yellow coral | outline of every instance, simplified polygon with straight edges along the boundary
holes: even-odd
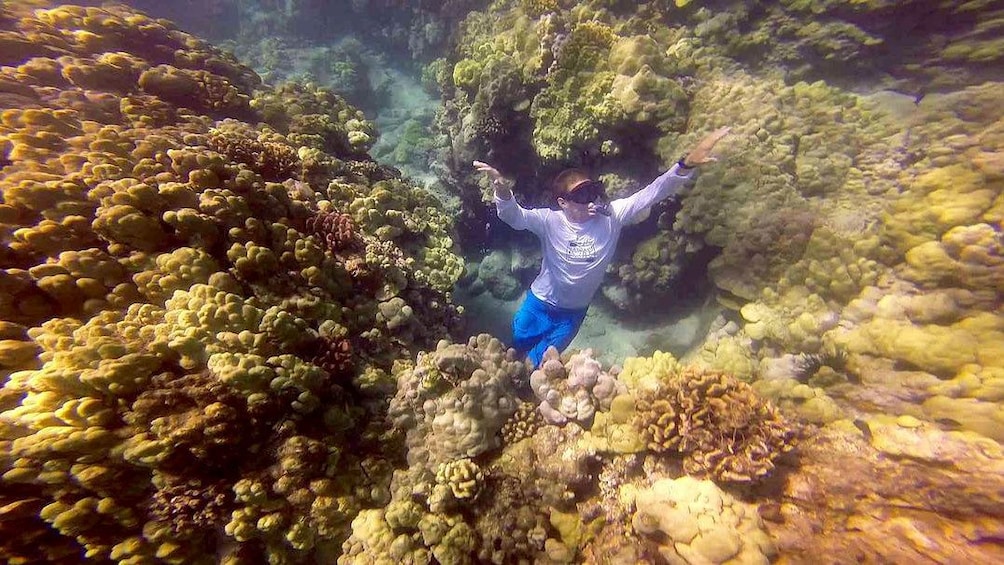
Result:
[[[657,388],[681,367],[680,363],[669,353],[658,351],[649,357],[630,357],[625,360],[622,371],[618,376],[618,380],[623,383],[631,390],[651,390]]]
[[[983,223],[970,226],[959,226],[949,230],[937,241],[929,241],[916,246],[906,253],[906,263],[910,269],[904,274],[907,278],[926,285],[956,282],[973,290],[991,289],[1004,293],[1004,245],[998,231],[989,225]]]
[[[931,324],[918,325],[905,321],[879,318],[870,321],[839,337],[839,341],[855,352],[871,353],[905,361],[916,367],[938,374],[954,374],[963,367],[973,363],[989,366],[1001,366],[1001,341],[1004,337],[1004,328],[999,317],[989,313],[981,313],[947,326]]]
[[[483,71],[482,65],[476,61],[471,59],[463,59],[454,65],[453,76],[453,84],[461,88],[470,89],[476,89],[478,86],[478,82]]]
[[[463,458],[442,463],[437,470],[436,477],[436,482],[448,486],[454,497],[458,499],[472,499],[476,497],[480,490],[484,477],[478,465],[469,458]]]
[[[669,562],[709,563],[752,562],[768,561],[778,551],[765,529],[755,507],[735,499],[710,481],[699,481],[687,475],[678,479],[663,479],[632,496],[638,506],[631,521],[635,532],[654,541],[662,558]]]

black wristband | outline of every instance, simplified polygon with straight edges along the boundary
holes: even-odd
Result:
[[[686,166],[686,159],[688,156],[688,154],[684,154],[678,161],[677,164],[680,169],[687,170],[691,170],[697,167],[695,166]]]

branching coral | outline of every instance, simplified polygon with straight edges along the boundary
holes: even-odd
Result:
[[[478,465],[468,457],[440,464],[436,472],[435,479],[436,483],[429,498],[429,506],[430,510],[437,513],[460,504],[472,504],[481,491],[484,475]]]
[[[226,523],[233,506],[233,494],[228,485],[222,482],[205,486],[200,479],[174,480],[164,478],[165,485],[159,488],[153,497],[150,514],[156,522],[169,523],[174,533],[181,534],[202,529],[214,528]]]
[[[345,338],[325,337],[320,339],[318,352],[312,360],[312,362],[326,371],[336,379],[353,374],[355,368],[351,341]]]
[[[329,252],[335,254],[347,250],[351,251],[359,246],[361,242],[355,232],[354,223],[351,216],[333,211],[322,211],[307,221],[307,230],[323,240]]]
[[[504,425],[501,430],[500,433],[505,444],[512,444],[532,436],[543,424],[543,420],[535,404],[528,402],[520,402],[516,411]]]

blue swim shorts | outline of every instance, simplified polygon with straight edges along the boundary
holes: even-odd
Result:
[[[580,327],[588,309],[564,309],[549,305],[528,291],[522,305],[515,315],[512,324],[513,337],[511,346],[520,353],[528,355],[535,369],[539,367],[544,353],[549,346],[555,346],[560,353],[572,342]]]

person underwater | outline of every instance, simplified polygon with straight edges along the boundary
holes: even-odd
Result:
[[[541,268],[512,321],[512,348],[529,357],[534,368],[539,367],[545,351],[551,346],[562,352],[574,339],[613,258],[623,227],[632,223],[654,203],[683,192],[691,183],[695,169],[718,160],[711,154],[714,147],[731,129],[722,127],[707,135],[675,164],[645,187],[626,197],[610,201],[606,196],[603,184],[580,169],[568,169],[557,175],[552,186],[559,209],[527,209],[516,202],[509,183],[496,168],[482,161],[474,161],[473,166],[490,177],[494,192],[494,202],[500,219],[514,229],[531,231],[540,240],[542,252]]]

